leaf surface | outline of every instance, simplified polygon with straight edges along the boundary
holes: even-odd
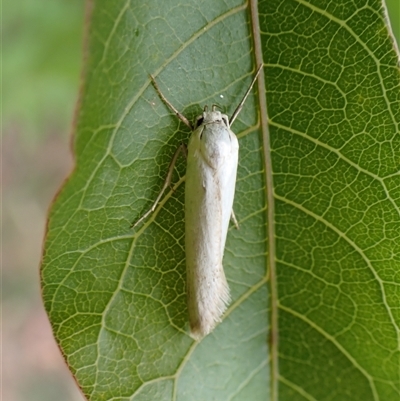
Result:
[[[197,1],[176,4],[153,0],[149,2],[94,2],[88,33],[87,60],[74,141],[76,167],[55,200],[50,213],[42,267],[43,299],[58,343],[82,391],[89,400],[364,400],[393,400],[399,396],[400,166],[400,79],[398,58],[384,22],[382,3],[377,0],[340,1],[266,0],[258,4],[259,27],[254,3]],[[264,60],[264,76],[259,82],[259,97],[253,92],[232,128],[239,138],[240,160],[234,208],[241,229],[230,228],[223,262],[233,298],[223,322],[199,344],[188,337],[185,292],[184,221],[183,209],[185,161],[181,158],[173,175],[174,189],[167,192],[155,213],[134,231],[129,224],[148,210],[162,187],[170,159],[181,142],[187,143],[190,133],[164,105],[150,83],[149,74],[153,74],[167,99],[192,121],[206,104],[218,104],[230,116],[244,93],[255,71],[255,60]],[[265,98],[268,106],[269,133],[266,124]]]

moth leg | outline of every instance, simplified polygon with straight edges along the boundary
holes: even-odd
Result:
[[[234,224],[237,230],[238,229],[239,231],[239,224],[237,220],[233,209],[232,210],[231,215],[231,219]]]
[[[176,109],[166,98],[161,91],[153,76],[151,74],[150,76],[151,80],[153,84],[153,85],[161,99],[175,114],[182,122],[192,130],[193,130],[193,126],[192,125],[187,118]]]
[[[182,154],[185,159],[187,160],[188,154],[187,145],[183,143],[181,143],[173,157],[174,159],[176,152],[178,155],[180,150]],[[170,179],[169,187],[170,185],[170,189],[174,194],[175,190],[171,181]],[[175,164],[176,162],[176,158],[174,163]],[[172,172],[171,174],[171,179],[172,177]],[[172,163],[173,159],[171,162]]]
[[[187,154],[187,147],[185,144],[181,144],[177,149],[174,154],[172,158],[168,168],[168,172],[162,188],[160,192],[155,201],[149,210],[137,221],[132,223],[130,227],[132,229],[139,225],[142,222],[151,214],[154,212],[163,195],[165,191],[171,184],[173,171],[178,157],[181,152],[186,158]]]

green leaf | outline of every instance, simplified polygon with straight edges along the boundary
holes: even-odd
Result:
[[[385,12],[380,0],[264,0],[258,4],[259,29],[256,3],[195,1],[178,4],[153,0],[149,2],[94,2],[88,31],[87,60],[74,140],[75,168],[51,207],[42,266],[43,299],[58,343],[73,374],[88,400],[213,400],[396,400],[400,395],[399,311],[400,291],[400,82],[399,59],[385,25]],[[183,205],[185,160],[179,162],[174,175],[175,191],[169,191],[154,214],[133,232],[128,226],[149,208],[161,189],[172,154],[181,142],[187,142],[190,133],[163,104],[149,81],[149,73],[153,74],[165,95],[191,121],[205,104],[218,103],[230,116],[255,73],[255,60],[264,60],[264,75],[258,82],[267,89],[250,97],[232,130],[239,135],[240,162],[234,208],[241,230],[229,229],[224,264],[233,300],[222,323],[199,344],[188,337],[185,290],[184,224]],[[268,106],[269,133],[267,128],[265,98]]]

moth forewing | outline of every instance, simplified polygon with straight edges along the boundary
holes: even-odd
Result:
[[[226,238],[233,204],[238,158],[238,142],[236,137],[230,129],[227,116],[213,110],[212,112],[204,111],[202,124],[193,132],[189,142],[186,175],[185,200],[185,238],[187,277],[187,295],[190,329],[193,338],[199,339],[211,332],[223,314],[230,299],[228,286],[224,272],[222,262]]]

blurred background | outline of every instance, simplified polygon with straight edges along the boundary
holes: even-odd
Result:
[[[70,142],[74,109],[78,94],[80,72],[82,65],[82,42],[84,23],[85,0],[4,0],[2,13],[3,31],[2,127],[3,131],[1,147],[2,163],[2,329],[2,401],[83,401],[82,397],[57,348],[41,301],[39,278],[39,267],[47,210],[55,194],[73,166]],[[399,44],[400,41],[400,0],[386,0],[393,30]]]
[[[82,397],[54,342],[49,324],[41,302],[39,275],[39,267],[47,210],[56,192],[73,166],[73,159],[70,150],[70,137],[74,109],[79,87],[79,79],[82,62],[82,41],[84,22],[84,0],[4,0],[2,9],[3,34],[2,125],[2,241],[2,397],[3,401],[83,401]]]

